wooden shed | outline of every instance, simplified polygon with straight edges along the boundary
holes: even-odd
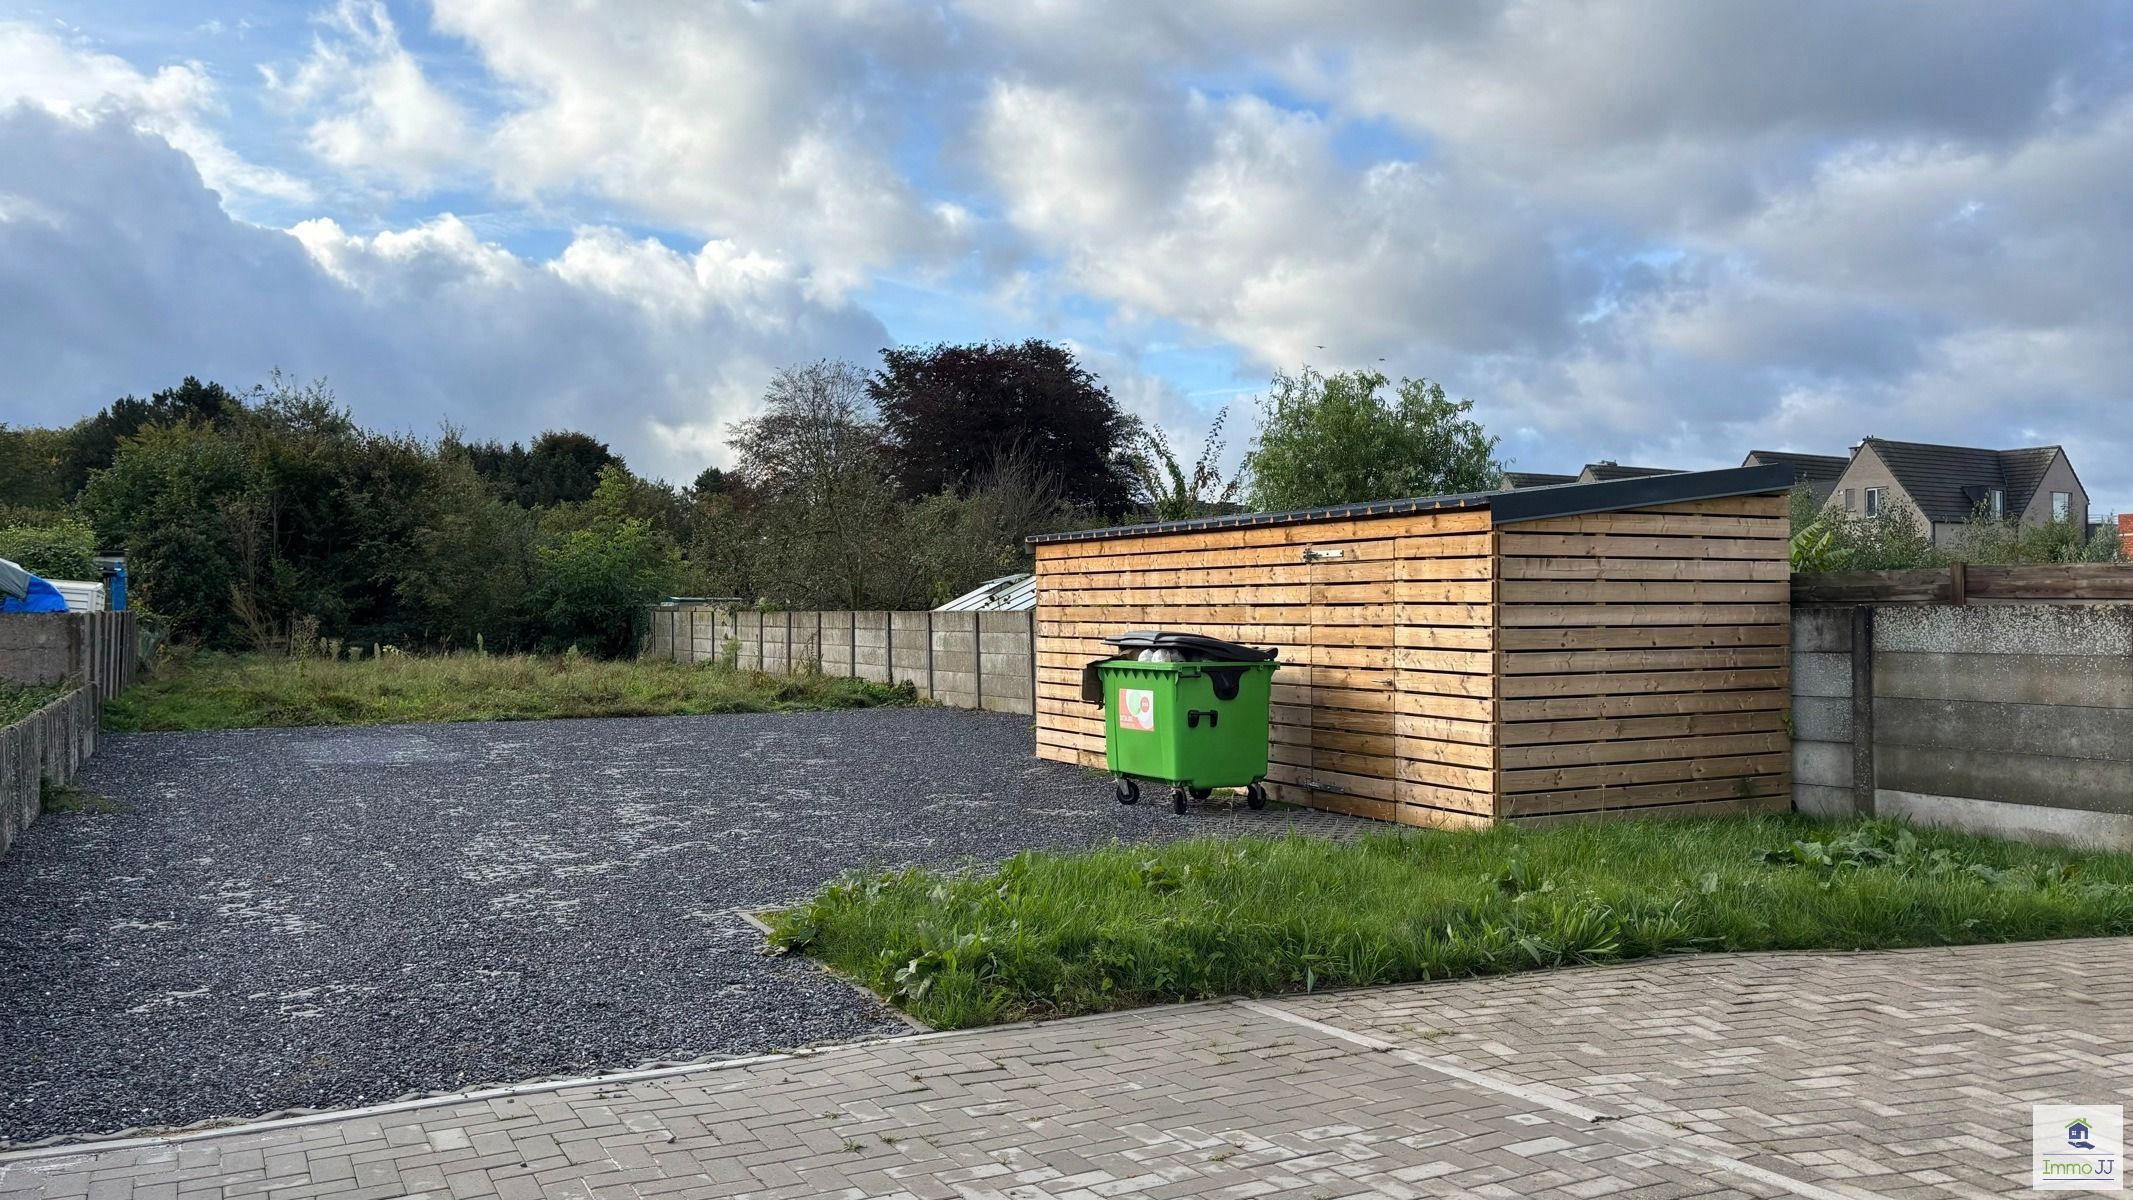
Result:
[[[1136,628],[1182,629],[1280,649],[1272,710],[1270,791],[1277,800],[1410,824],[1455,827],[1600,814],[1710,814],[1790,809],[1788,468],[1746,468],[1092,530],[1035,537],[1038,756],[1102,768],[1103,711],[1080,698],[1082,665],[1109,652],[1100,638]]]

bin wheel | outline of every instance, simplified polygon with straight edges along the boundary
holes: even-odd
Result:
[[[1183,787],[1177,787],[1172,790],[1172,804],[1174,812],[1178,815],[1183,815],[1187,812],[1189,791]]]
[[[1253,783],[1246,788],[1246,799],[1248,808],[1255,811],[1263,810],[1266,806],[1267,798],[1265,788],[1260,783]]]
[[[1189,789],[1189,793],[1192,799],[1198,801],[1206,801],[1212,794],[1212,788],[1193,787]]]
[[[1129,806],[1137,804],[1140,797],[1138,784],[1134,780],[1126,778],[1121,778],[1116,782],[1115,789],[1116,798],[1120,804]]]

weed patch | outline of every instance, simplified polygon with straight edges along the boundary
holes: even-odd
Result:
[[[990,871],[939,872],[914,869],[842,879],[805,904],[769,916],[774,947],[812,955],[942,1029],[1195,999],[1473,976],[1711,950],[1864,949],[2133,933],[2133,856],[2047,849],[1881,822],[1828,823],[1777,817],[1745,820],[1629,822],[1461,833],[1388,833],[1345,844],[1304,838],[1192,840],[1157,847],[1122,845],[1074,854],[1025,853]]]
[[[897,706],[916,703],[914,689],[854,679],[780,675],[660,662],[594,660],[571,655],[553,656],[462,654],[431,656],[388,654],[359,661],[200,653],[167,663],[106,706],[107,726],[118,731],[147,731],[510,720],[585,717],[690,715]]]

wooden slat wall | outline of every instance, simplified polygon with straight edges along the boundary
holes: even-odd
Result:
[[[1274,796],[1284,801],[1413,824],[1467,826],[1489,824],[1494,808],[1493,586],[1487,512],[1442,512],[1038,545],[1037,550],[1037,738],[1040,757],[1098,767],[1104,762],[1102,710],[1079,698],[1082,665],[1107,653],[1102,636],[1136,628],[1188,630],[1281,650],[1275,681],[1270,776]],[[1305,547],[1339,548],[1341,558],[1307,565]]]
[[[1612,815],[1696,815],[1789,809],[1789,571],[1785,497],[1773,496],[1698,501],[1627,511],[1540,520],[1499,527],[1499,817],[1529,821]]]

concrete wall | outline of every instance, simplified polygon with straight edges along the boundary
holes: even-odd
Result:
[[[19,722],[0,728],[0,855],[41,813],[41,780],[49,779],[56,783],[70,782],[94,752],[99,729],[100,707],[96,691],[86,685],[64,695]]]
[[[784,673],[813,669],[835,676],[912,684],[920,695],[950,706],[1027,714],[1034,713],[1033,612],[833,611],[771,612],[705,607],[652,609],[644,653],[651,658],[687,663],[713,663],[727,660],[740,669]]]
[[[132,682],[138,664],[136,620],[132,612],[106,613],[0,613],[0,681],[29,686],[45,686],[77,678],[98,687],[105,699],[116,695]]]
[[[1871,812],[2018,838],[2133,848],[2133,608],[2099,603],[1973,606],[1800,607],[1794,614],[1794,768],[1796,805],[1803,811],[1827,813]]]

